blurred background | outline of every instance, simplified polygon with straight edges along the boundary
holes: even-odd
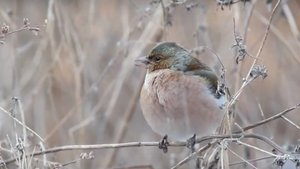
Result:
[[[0,139],[1,143],[0,156],[2,160],[9,159],[18,154],[16,149],[20,143],[24,143],[26,153],[63,145],[115,143],[135,141],[159,141],[161,137],[153,132],[144,120],[139,103],[139,94],[145,73],[145,68],[135,66],[134,61],[137,57],[146,55],[155,44],[164,41],[174,41],[191,50],[199,49],[194,55],[212,67],[220,74],[221,66],[216,57],[210,52],[200,46],[207,46],[218,54],[226,69],[226,80],[231,93],[235,93],[241,85],[254,59],[247,55],[237,64],[238,49],[235,47],[237,34],[244,39],[244,48],[250,55],[255,56],[261,44],[273,7],[277,1],[263,0],[240,2],[227,6],[218,5],[218,1],[206,0],[162,0],[88,0],[84,1],[74,0],[59,1],[55,0],[44,1],[36,0],[0,0],[0,23],[2,27],[9,26],[9,32],[22,28],[24,24],[24,18],[28,18],[31,27],[38,27],[40,31],[24,30],[1,38],[0,53],[0,106],[12,115],[23,122],[45,140],[42,144],[38,138],[19,124],[1,109],[0,114]],[[237,122],[241,127],[251,124],[273,115],[300,102],[300,67],[300,37],[299,33],[300,15],[300,0],[283,0],[275,14],[267,40],[258,63],[266,66],[269,75],[264,80],[258,78],[246,88],[239,98],[236,106],[241,119]],[[68,163],[80,158],[80,153],[90,151],[66,151],[47,155],[47,164],[39,157],[32,159],[25,167],[21,167],[19,163],[2,166],[6,168],[29,168],[53,168],[53,163],[69,164],[62,168],[152,168],[157,169],[170,168],[186,156],[188,151],[181,152],[186,148],[173,148],[166,154],[154,147],[97,150],[93,151],[95,158],[91,160],[79,160],[75,163]],[[299,127],[295,126],[283,119],[279,119],[256,128],[252,131],[268,137],[287,150],[292,150],[298,143],[300,134]],[[299,109],[286,115],[287,118],[300,125]],[[262,168],[277,168],[272,164],[273,158],[255,163]],[[229,157],[232,163],[242,161],[233,155]],[[270,152],[272,147],[254,142]],[[230,168],[246,168],[246,165],[235,165]],[[246,158],[244,152],[238,152],[241,156]],[[254,157],[262,157],[258,154]]]

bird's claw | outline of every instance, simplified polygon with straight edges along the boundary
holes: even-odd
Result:
[[[158,146],[160,150],[161,148],[165,154],[166,152],[167,154],[168,150],[169,143],[167,139],[168,139],[168,137],[166,134],[161,141],[160,141]]]

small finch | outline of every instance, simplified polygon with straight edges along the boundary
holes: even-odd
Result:
[[[218,77],[209,67],[194,57],[184,48],[173,42],[163,42],[154,47],[149,54],[145,57],[137,59],[136,61],[145,65],[147,70],[140,96],[140,102],[143,114],[147,122],[154,131],[162,136],[167,134],[171,139],[180,140],[185,140],[189,138],[194,134],[200,137],[213,134],[220,125],[223,117],[224,113],[221,107],[225,104],[225,96],[217,92],[218,84]]]

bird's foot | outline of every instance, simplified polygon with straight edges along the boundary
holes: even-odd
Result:
[[[165,154],[166,152],[167,154],[168,150],[169,143],[167,139],[168,139],[168,137],[166,134],[161,141],[160,141],[158,146],[160,150],[161,148]]]
[[[195,134],[186,141],[188,143],[186,144],[187,148],[189,148],[193,153],[195,150],[196,138],[196,134]]]

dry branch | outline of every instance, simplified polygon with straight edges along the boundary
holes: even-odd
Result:
[[[80,145],[69,145],[51,148],[43,151],[36,152],[22,156],[26,158],[30,158],[32,157],[51,153],[55,153],[63,151],[78,150],[86,150],[107,149],[119,148],[140,147],[158,147],[160,142],[127,142],[127,143],[105,144]],[[264,136],[256,134],[234,134],[232,135],[217,135],[207,136],[197,139],[196,142],[198,144],[208,140],[218,139],[222,140],[223,139],[228,139],[234,141],[236,141],[240,139],[251,138],[257,139],[262,141],[274,148],[277,152],[284,154],[291,154],[291,153],[285,150],[275,143],[275,142]],[[179,141],[175,141],[173,142],[169,142],[168,146],[173,147],[183,147],[187,146],[188,142]],[[6,160],[5,159],[3,163],[7,165],[11,163],[16,161],[17,159],[21,159],[23,158],[19,156],[19,157]]]
[[[261,121],[254,124],[252,124],[243,128],[243,131],[245,131],[256,127],[267,123],[281,117],[291,111],[296,109],[300,107],[300,104],[298,104],[281,112],[275,115]]]

